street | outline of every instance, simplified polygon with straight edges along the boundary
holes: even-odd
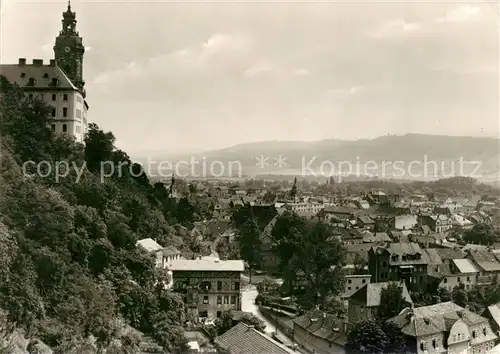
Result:
[[[242,311],[250,312],[263,321],[266,325],[265,332],[271,336],[276,330],[275,326],[266,319],[260,312],[255,302],[258,292],[255,285],[248,285],[243,289],[242,296]],[[277,331],[277,333],[282,340],[284,345],[293,345],[292,340],[284,335],[281,331]]]

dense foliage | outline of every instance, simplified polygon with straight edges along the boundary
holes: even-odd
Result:
[[[151,186],[140,165],[133,164],[125,153],[114,148],[114,136],[99,129],[97,125],[91,124],[85,140],[85,147],[69,138],[55,135],[47,128],[49,121],[49,109],[40,99],[28,99],[20,89],[1,78],[0,129],[1,138],[0,203],[0,307],[8,312],[8,320],[18,328],[24,329],[29,337],[37,337],[60,353],[81,352],[91,336],[95,337],[97,348],[105,348],[116,338],[126,346],[134,341],[121,337],[124,322],[151,336],[167,350],[183,345],[184,304],[180,296],[164,289],[157,280],[165,276],[155,269],[152,259],[135,246],[137,240],[150,237],[165,245],[184,247],[182,239],[174,235],[170,226],[177,216],[184,221],[191,222],[194,213],[185,201],[178,207],[161,184]]]
[[[399,353],[405,353],[406,345],[405,339],[400,329],[390,322],[381,321],[373,318],[357,322],[348,334],[345,349],[347,354],[359,354],[364,353],[368,354]]]

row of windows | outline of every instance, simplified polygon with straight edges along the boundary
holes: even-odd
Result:
[[[350,284],[352,283],[352,279],[348,279],[347,281],[349,285]],[[367,279],[362,279],[362,283],[365,284],[366,280]]]
[[[68,115],[68,109],[67,107],[63,107],[62,110],[62,115],[63,117],[67,117]],[[51,113],[52,117],[56,117],[57,111],[56,113],[56,108],[54,107],[52,107]]]
[[[484,346],[484,352],[486,353],[494,348],[494,342],[486,342]],[[481,345],[472,348],[472,353],[474,354],[483,352],[482,351],[482,349],[483,345]]]
[[[217,296],[217,304],[220,305],[223,303],[225,304],[229,304],[229,296],[223,296],[225,297],[219,296]],[[209,304],[209,296],[203,296],[203,304]],[[236,304],[236,296],[231,296],[230,301],[231,299],[231,304]]]
[[[224,304],[228,304],[229,302],[229,297],[227,296],[221,297],[223,296],[217,296],[217,304],[220,305],[221,305],[223,300],[224,300]],[[236,304],[236,296],[231,296],[230,301],[231,299],[231,304]]]
[[[471,280],[471,279],[468,275],[466,278],[467,283],[468,282],[472,281]],[[444,278],[443,283],[447,283],[448,278]],[[459,277],[457,277],[457,281],[460,282],[461,282],[461,278]]]
[[[202,282],[201,287],[202,289],[206,291],[210,291],[212,288],[212,283],[207,281],[206,282]],[[236,290],[234,291],[240,290],[240,282],[231,282],[231,290]],[[222,281],[217,281],[217,291],[222,291],[223,289],[223,285]]]
[[[420,344],[420,347],[421,351],[426,351],[428,347],[427,343],[426,341],[422,341]],[[439,339],[433,339],[432,342],[432,347],[435,349],[439,347]]]
[[[57,100],[57,96],[56,94],[52,94],[51,97],[52,101],[56,101]],[[68,94],[63,94],[62,97],[63,97],[63,101],[68,101]],[[33,93],[29,93],[31,94],[28,94],[29,99],[33,99],[34,98],[34,94]]]
[[[67,124],[62,124],[62,132],[66,133],[68,131],[68,127]],[[52,132],[56,132],[56,125],[54,124],[52,124],[51,127]]]

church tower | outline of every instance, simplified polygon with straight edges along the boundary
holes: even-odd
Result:
[[[76,13],[71,11],[71,5],[69,1],[67,9],[63,14],[62,29],[56,39],[54,49],[55,59],[57,64],[64,72],[71,81],[81,92],[84,98],[85,94],[83,76],[83,57],[85,49],[82,42],[82,39],[76,29]]]

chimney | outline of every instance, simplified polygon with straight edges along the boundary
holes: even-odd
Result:
[[[25,65],[26,63],[26,58],[19,58],[18,65]]]
[[[55,59],[50,59],[49,66],[54,67],[55,67],[56,63]]]
[[[43,59],[33,59],[33,65],[43,65]]]

